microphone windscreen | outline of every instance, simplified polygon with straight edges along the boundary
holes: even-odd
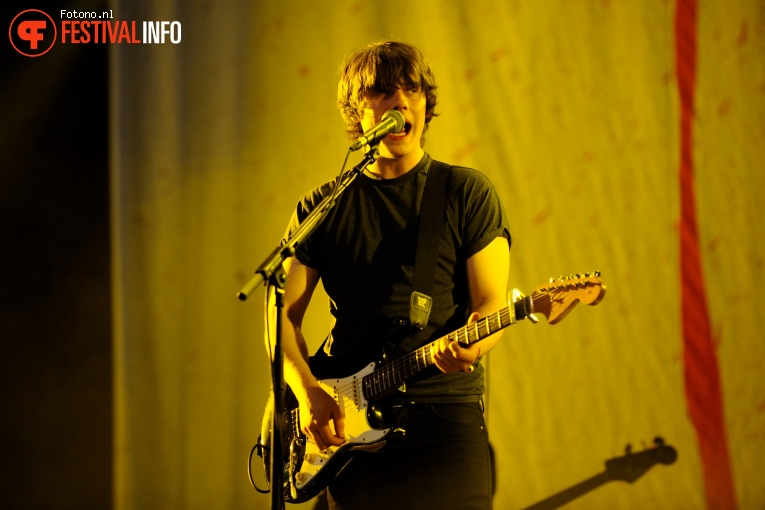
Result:
[[[402,130],[405,126],[405,120],[403,115],[400,111],[393,110],[386,111],[381,120],[388,118],[393,118],[396,124],[396,127],[394,133]]]

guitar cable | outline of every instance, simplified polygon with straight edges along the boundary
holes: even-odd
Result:
[[[248,462],[248,476],[251,484],[256,491],[262,494],[267,494],[271,492],[269,488],[265,490],[258,487],[253,478],[252,469],[252,463],[253,455],[258,449],[258,456],[263,457],[263,450],[269,449],[264,445],[263,445],[258,441],[252,448],[249,455]]]

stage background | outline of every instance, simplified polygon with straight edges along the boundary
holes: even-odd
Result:
[[[346,53],[376,39],[393,38],[417,44],[429,59],[439,81],[439,113],[427,135],[426,150],[436,159],[478,168],[493,181],[505,205],[514,237],[509,285],[528,293],[551,277],[599,269],[609,290],[597,307],[579,306],[559,325],[521,323],[512,327],[488,360],[487,417],[497,465],[496,508],[523,508],[603,471],[605,460],[647,448],[658,435],[679,451],[676,463],[654,467],[633,484],[611,482],[579,498],[569,508],[765,508],[765,399],[762,283],[765,279],[764,219],[758,208],[765,189],[765,7],[756,0],[721,2],[687,0],[331,2],[81,1],[56,8],[113,10],[118,20],[182,22],[182,43],[175,45],[58,46],[47,56],[26,60],[8,49],[3,84],[3,239],[3,282],[9,284],[1,310],[8,354],[4,360],[7,462],[15,467],[6,491],[14,508],[103,508],[110,500],[114,509],[268,508],[271,500],[249,487],[245,459],[258,434],[270,378],[263,341],[263,296],[257,292],[243,304],[234,296],[277,243],[299,196],[338,173],[348,145],[335,101],[338,64]],[[329,326],[326,297],[318,295],[307,319],[307,335],[316,347]],[[48,8],[19,2],[7,19],[26,8]]]
[[[123,19],[180,19],[184,36],[182,45],[113,47],[111,80],[112,190],[116,397],[115,499],[119,508],[252,508],[269,504],[248,487],[243,466],[258,429],[269,381],[262,340],[263,296],[240,303],[233,296],[276,245],[299,195],[338,173],[347,143],[334,102],[339,62],[348,51],[374,40],[394,37],[420,46],[437,74],[441,106],[427,136],[426,148],[435,158],[480,169],[494,182],[507,210],[514,237],[510,285],[528,292],[552,276],[600,269],[609,289],[601,305],[576,309],[559,326],[516,324],[489,358],[488,420],[497,463],[496,508],[522,508],[602,471],[605,460],[623,454],[628,442],[638,452],[660,435],[680,453],[675,465],[655,467],[633,485],[611,483],[581,498],[571,508],[696,508],[765,506],[765,490],[759,481],[765,455],[765,344],[762,340],[763,218],[756,210],[765,188],[762,160],[765,151],[765,12],[760,2],[513,2],[232,2],[228,6],[195,0],[187,3],[116,2],[115,9]],[[306,332],[315,347],[328,327],[327,302],[319,296]],[[711,346],[683,325],[689,313],[691,330],[709,320]],[[683,136],[691,134],[691,160],[681,160]],[[695,198],[692,214],[681,218],[681,207]],[[688,411],[701,399],[701,415],[692,420]],[[700,256],[698,278],[694,279],[694,245]]]

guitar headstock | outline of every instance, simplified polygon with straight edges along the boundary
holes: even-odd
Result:
[[[533,301],[534,308],[533,312],[542,314],[546,317],[549,324],[554,324],[563,319],[578,302],[582,302],[588,305],[595,305],[603,299],[606,289],[605,285],[600,278],[600,272],[596,271],[592,273],[576,274],[558,278],[551,278],[549,283],[540,286],[535,289],[531,297]]]
[[[662,438],[658,437],[654,440],[655,445],[637,453],[632,453],[630,444],[626,447],[626,455],[615,458],[606,461],[606,473],[610,480],[619,480],[632,483],[640,477],[652,467],[657,464],[664,464],[666,465],[674,463],[677,458],[677,451],[672,447],[666,444]]]

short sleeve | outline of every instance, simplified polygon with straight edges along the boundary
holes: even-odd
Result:
[[[505,237],[510,245],[512,240],[507,219],[500,199],[493,185],[485,175],[475,170],[464,168],[456,168],[453,177],[453,188],[457,198],[461,203],[459,207],[464,215],[462,219],[462,241],[461,252],[463,257],[468,258],[482,250],[498,237]]]

